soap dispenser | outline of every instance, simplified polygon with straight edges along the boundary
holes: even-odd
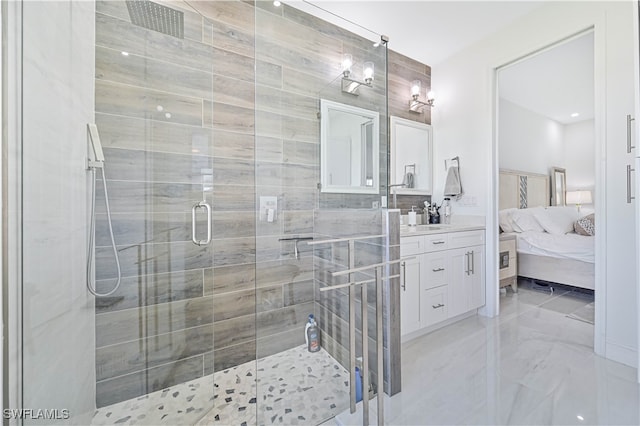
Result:
[[[416,226],[417,222],[417,213],[415,210],[416,206],[412,206],[412,208],[410,212],[408,212],[408,225],[411,226]]]

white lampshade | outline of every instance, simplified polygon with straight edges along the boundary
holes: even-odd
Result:
[[[363,74],[364,80],[368,85],[374,78],[374,63],[372,62],[365,62],[363,65]]]
[[[420,93],[421,89],[421,81],[419,80],[414,80],[411,84],[411,93],[412,97],[418,97]]]
[[[592,204],[592,196],[591,191],[579,190],[581,191],[566,191],[566,203],[569,204],[581,205],[582,204]]]
[[[353,59],[351,54],[343,54],[342,59],[342,70],[345,75],[349,75],[351,71],[351,68],[353,64]]]

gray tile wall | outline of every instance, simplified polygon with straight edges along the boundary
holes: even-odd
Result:
[[[299,260],[294,257],[294,243],[280,238],[326,236],[380,231],[385,222],[382,211],[370,209],[380,195],[360,196],[319,193],[319,123],[316,115],[321,97],[380,112],[381,195],[386,194],[387,166],[386,51],[345,30],[287,6],[276,8],[269,2],[220,1],[183,3],[176,0],[166,3],[185,12],[185,38],[181,40],[132,25],[123,2],[98,1],[96,19],[96,118],[105,148],[107,180],[115,234],[124,274],[121,288],[112,296],[96,303],[96,341],[97,399],[99,407],[284,350],[304,342],[303,328],[308,314],[328,308],[329,302],[317,304],[318,288],[327,270],[326,259],[301,241]],[[375,86],[356,97],[342,94],[335,79],[340,73],[341,53],[351,52],[358,63],[372,59],[376,67]],[[104,210],[98,210],[96,266],[99,290],[111,288],[115,274]],[[200,248],[191,243],[191,206],[204,198],[213,206],[213,244]],[[260,196],[277,196],[279,212],[274,223],[257,220]],[[383,241],[359,247],[359,263],[387,257]],[[326,346],[341,360],[341,332],[327,336]],[[332,304],[330,321],[342,330],[341,315]],[[332,261],[343,261],[341,252]],[[201,219],[198,228],[207,226]]]
[[[410,85],[413,80],[420,80],[422,83],[422,89],[420,99],[424,100],[427,91],[431,90],[431,67],[393,51],[389,50],[388,60],[389,64],[388,73],[388,100],[389,116],[397,116],[402,118],[427,124],[431,124],[431,108],[423,108],[421,113],[417,113],[409,111],[408,105],[410,97]],[[397,207],[402,210],[402,214],[406,214],[410,211],[412,206],[418,206],[421,210],[424,206],[423,201],[430,200],[430,196],[397,195]],[[393,40],[391,40],[389,45],[393,46]]]

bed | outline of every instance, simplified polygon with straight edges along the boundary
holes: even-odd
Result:
[[[581,224],[590,220],[593,226],[593,215],[589,218],[581,217],[575,207],[549,206],[549,176],[519,171],[501,170],[499,186],[500,190],[500,207],[499,220],[501,231],[515,234],[517,240],[518,276],[593,290],[595,286],[595,275],[594,236],[580,235],[574,232],[575,223]],[[577,228],[584,233],[582,228]]]

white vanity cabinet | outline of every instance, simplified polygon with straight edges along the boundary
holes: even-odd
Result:
[[[401,265],[401,336],[410,334],[418,335],[421,330],[429,331],[434,326],[447,320],[472,311],[485,304],[484,237],[484,230],[466,230],[457,231],[453,229],[447,232],[401,237],[401,258],[406,259]]]
[[[405,260],[401,265],[402,269],[401,300],[401,334],[403,335],[414,332],[420,328],[420,293],[421,271],[421,263],[419,258]]]
[[[449,285],[449,292],[450,298],[449,313],[451,317],[456,316],[485,305],[484,265],[484,246],[476,246],[451,250],[450,256],[452,264],[451,273],[451,279]]]

